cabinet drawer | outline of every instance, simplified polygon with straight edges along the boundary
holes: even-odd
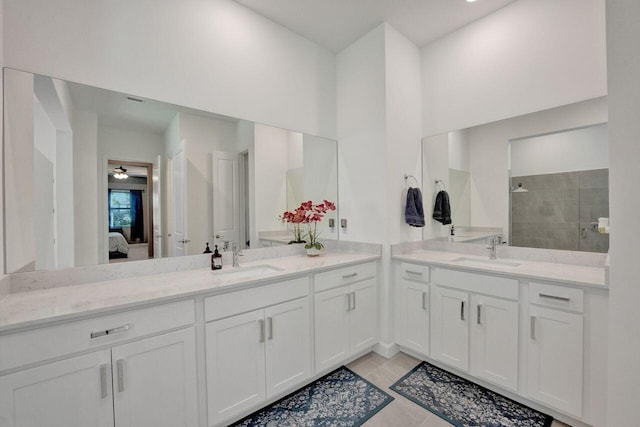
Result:
[[[436,284],[442,286],[450,287],[476,293],[484,294],[514,300],[518,300],[519,288],[517,280],[502,277],[464,272],[455,270],[437,268],[433,270],[432,281]]]
[[[205,321],[211,321],[254,310],[287,301],[307,296],[309,293],[309,279],[304,277],[287,281],[245,290],[209,297],[205,299]]]
[[[187,300],[178,302],[156,306],[53,326],[2,336],[0,336],[0,371],[11,369],[57,357],[63,356],[108,344],[112,344],[128,339],[135,338],[187,325],[193,324],[195,320],[194,300]]]
[[[429,267],[427,266],[417,264],[405,263],[404,262],[399,265],[400,273],[402,278],[421,282],[428,283],[430,278],[429,271]]]
[[[326,272],[320,273],[314,275],[315,291],[317,292],[367,279],[375,277],[377,271],[375,262],[346,267]]]
[[[529,286],[529,303],[546,307],[555,308],[573,311],[583,313],[583,290],[579,289],[554,285],[531,282]]]

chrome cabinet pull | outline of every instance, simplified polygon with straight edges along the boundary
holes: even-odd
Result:
[[[268,317],[267,319],[268,325],[268,339],[271,340],[273,339],[273,319],[272,317]]]
[[[481,325],[481,314],[482,304],[478,304],[477,307],[477,324],[480,325]]]
[[[125,389],[124,380],[124,359],[119,359],[116,364],[117,365],[117,369],[118,391],[122,393]]]
[[[544,298],[552,299],[560,301],[569,302],[570,302],[570,298],[566,297],[563,297],[552,295],[541,293],[539,293],[539,297]]]
[[[264,343],[265,341],[265,324],[263,319],[261,319],[257,322],[259,322],[259,330],[260,335],[259,340],[260,343]]]
[[[352,300],[352,310],[355,310],[356,308],[356,294],[357,293],[353,292],[351,293],[353,297]]]
[[[427,292],[423,292],[422,295],[422,306],[423,310],[427,310]]]
[[[405,271],[406,273],[411,275],[415,275],[422,276],[423,273],[418,271],[406,270]]]
[[[114,328],[109,329],[100,331],[91,332],[90,336],[91,338],[92,339],[104,336],[111,335],[128,331],[130,329],[130,325],[129,324],[125,324],[125,325]]]
[[[464,313],[464,306],[465,302],[463,301],[461,301],[460,315],[460,319],[464,321],[465,320]]]
[[[532,340],[536,340],[536,316],[530,316],[530,337]]]
[[[358,273],[357,272],[353,272],[355,273],[347,274],[342,276],[344,280],[345,279],[352,278],[357,276]]]
[[[107,376],[107,374],[108,365],[104,364],[100,366],[100,376],[101,394],[101,398],[105,399],[108,395]]]
[[[351,293],[347,293],[346,296],[347,307],[346,311],[350,311],[351,309]]]

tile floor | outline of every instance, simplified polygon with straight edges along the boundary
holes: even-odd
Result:
[[[394,397],[393,401],[363,425],[367,427],[389,427],[393,426],[412,427],[452,427],[449,423],[432,413],[389,389],[391,385],[417,365],[421,361],[403,353],[398,353],[392,358],[388,360],[374,353],[370,353],[347,365],[347,367],[367,380],[376,385]],[[554,420],[552,427],[566,427],[566,425]]]

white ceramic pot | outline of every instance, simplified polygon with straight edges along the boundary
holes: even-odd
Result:
[[[318,256],[320,255],[322,251],[321,250],[314,247],[311,248],[307,249],[306,249],[308,257],[309,256]]]

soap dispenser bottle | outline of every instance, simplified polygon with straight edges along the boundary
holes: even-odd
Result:
[[[206,247],[203,253],[204,254],[212,253],[212,251],[210,249],[208,241],[206,244]]]
[[[219,246],[215,245],[214,253],[212,254],[211,259],[211,266],[212,270],[215,270],[222,269],[222,256],[219,252],[218,247]]]

